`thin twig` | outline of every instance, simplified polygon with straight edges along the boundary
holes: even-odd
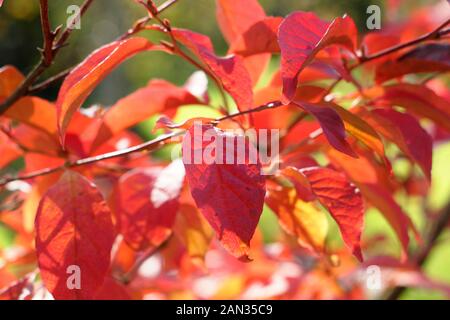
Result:
[[[1,115],[20,98],[27,94],[29,89],[33,84],[51,64],[58,50],[65,45],[65,43],[72,31],[72,28],[66,28],[56,43],[53,43],[53,36],[55,36],[57,32],[49,31],[50,27],[50,24],[48,20],[48,12],[47,1],[41,0],[41,26],[42,24],[44,38],[43,43],[43,54],[38,62],[18,88],[6,99],[0,104],[0,115]],[[91,4],[93,0],[86,0],[80,8],[80,17],[83,15]],[[49,47],[49,37],[51,37],[52,45]]]
[[[164,135],[162,135],[154,139],[141,144],[124,149],[95,156],[66,162],[66,163],[60,166],[38,170],[27,174],[13,177],[7,177],[0,180],[0,187],[10,182],[20,180],[27,180],[46,175],[69,168],[77,167],[95,163],[101,161],[128,155],[135,152],[152,150],[156,148],[161,144],[171,139],[182,135],[185,131],[177,131]],[[212,124],[216,124],[222,121],[250,113],[283,106],[281,102],[277,101],[272,103],[262,105],[248,110],[218,118],[212,121]]]
[[[69,161],[62,165],[57,167],[47,168],[29,173],[24,175],[14,177],[6,178],[0,180],[0,186],[3,186],[8,183],[13,181],[20,180],[25,180],[32,179],[37,177],[46,175],[63,170],[67,168],[71,168],[78,167],[110,159],[124,156],[133,153],[143,151],[147,151],[152,150],[156,148],[166,141],[181,135],[184,131],[177,131],[179,132],[174,132],[164,135],[162,135],[152,140],[146,142],[126,149],[110,152],[96,156],[80,159],[73,161]]]
[[[215,120],[214,123],[217,123],[226,120],[235,118],[243,115],[261,111],[269,109],[274,109],[283,106],[282,102],[277,100],[277,101],[270,102],[251,109],[246,110],[238,112],[239,113],[230,114],[222,117]]]
[[[39,83],[32,86],[28,89],[27,94],[34,94],[49,87],[55,83],[65,78],[70,72],[74,67],[70,67],[47,79]],[[144,25],[148,23],[152,18],[152,17],[147,16],[137,20],[132,28],[128,30],[122,35],[116,39],[118,41],[123,40],[143,30],[144,30]],[[158,7],[158,13],[162,13],[164,11],[169,8],[179,0],[171,0],[167,1]]]
[[[395,52],[420,43],[426,41],[432,40],[436,40],[450,33],[450,28],[444,29],[450,22],[450,18],[434,30],[422,36],[407,42],[394,46],[388,48],[380,51],[372,55],[368,56],[364,56],[360,57],[359,63],[352,68],[354,68],[359,66],[370,61],[377,59]]]
[[[59,73],[29,88],[28,93],[29,94],[33,94],[37,92],[41,91],[49,87],[56,82],[57,82],[65,78],[70,72],[73,68],[73,67],[62,71]]]

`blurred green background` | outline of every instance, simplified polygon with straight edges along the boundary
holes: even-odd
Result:
[[[44,75],[44,79],[80,62],[91,52],[100,46],[109,43],[125,32],[136,19],[145,15],[144,9],[132,0],[94,0],[93,4],[81,22],[81,30],[74,30],[67,47],[60,51],[54,64]],[[127,61],[111,74],[94,92],[89,98],[86,105],[92,104],[111,105],[120,98],[145,85],[150,79],[157,78],[166,79],[180,86],[195,69],[181,59],[162,53],[148,52]],[[0,10],[0,66],[12,64],[26,74],[39,59],[36,49],[42,42],[39,18],[39,0],[5,0],[5,4]],[[259,0],[268,15],[283,16],[295,10],[315,11],[321,18],[328,19],[347,13],[353,17],[362,33],[366,31],[365,22],[367,17],[366,8],[372,4],[378,4],[382,9],[382,25],[387,18],[404,19],[412,8],[418,8],[423,5],[431,5],[439,1],[422,1],[418,0],[390,1],[403,3],[400,11],[388,12],[388,1],[375,0]],[[210,36],[218,54],[226,54],[227,47],[215,20],[215,0],[180,0],[177,4],[166,11],[162,16],[169,19],[173,26],[187,28]],[[432,190],[429,200],[434,209],[442,208],[450,198],[450,183],[448,177],[449,170],[450,144],[435,147],[433,163],[433,181]],[[436,279],[450,283],[450,247],[447,241],[442,241],[433,251],[425,267],[427,274]],[[368,238],[372,235],[382,233],[388,235],[390,247],[384,247],[382,253],[398,253],[398,244],[391,229],[378,212],[371,209],[367,214],[364,238]],[[69,5],[80,5],[83,0],[49,0],[52,27],[65,24],[68,17],[67,9]],[[398,200],[420,226],[424,224],[420,209],[420,199],[408,198],[400,196]],[[277,224],[273,215],[265,209],[261,223],[266,238],[273,238]],[[436,292],[413,289],[406,292],[401,298],[415,299],[444,298]],[[0,225],[0,247],[5,246],[12,238],[7,229]],[[42,92],[42,96],[51,100],[56,98],[59,83]],[[332,241],[339,241],[338,231],[334,225]],[[447,240],[450,232],[442,236]],[[157,5],[164,1],[155,1]]]

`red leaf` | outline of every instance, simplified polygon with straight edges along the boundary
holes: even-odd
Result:
[[[178,199],[184,180],[184,169],[180,161],[175,161],[170,165],[163,169],[158,168],[136,169],[129,172],[121,177],[114,192],[113,198],[115,201],[115,210],[117,215],[120,232],[124,237],[125,241],[135,250],[143,250],[149,247],[158,247],[170,236],[175,219],[179,204]]]
[[[110,212],[102,196],[96,187],[76,172],[67,171],[62,177],[57,184],[50,188],[41,200],[36,217],[36,247],[41,275],[45,285],[56,299],[93,299],[103,283],[110,264],[110,256],[114,235]],[[79,290],[75,278],[78,274],[80,277]]]
[[[97,300],[130,300],[131,298],[127,291],[126,287],[110,277],[106,277],[104,282],[102,286],[97,294],[95,298]]]
[[[381,83],[390,79],[412,73],[435,72],[445,72],[450,70],[450,44],[446,44],[430,43],[413,49],[394,60],[389,60],[379,66],[376,70],[376,82]]]
[[[435,122],[435,123],[450,132],[450,115],[449,102],[444,98],[438,95],[430,89],[424,86],[405,83],[385,87],[384,88],[384,95],[375,101],[381,105],[398,106],[404,107],[407,110],[421,117],[427,118]]]
[[[384,181],[387,177],[382,177],[375,166],[366,157],[361,155],[358,159],[351,158],[330,148],[327,154],[333,164],[341,168],[358,187],[365,198],[382,213],[394,230],[401,243],[403,257],[408,253],[409,238],[408,231],[410,227],[415,232],[414,226],[409,218],[394,200],[388,186],[386,186]],[[380,173],[387,174],[384,170]]]
[[[19,147],[8,138],[4,133],[0,131],[0,152],[1,156],[0,161],[0,169],[4,169],[2,168],[22,155],[22,152]]]
[[[338,113],[333,109],[329,107],[316,104],[309,103],[301,101],[293,101],[294,105],[295,104],[314,116],[320,124],[325,135],[330,144],[336,149],[353,157],[358,157],[346,140],[345,126]]]
[[[255,23],[265,18],[266,16],[264,10],[260,5],[257,0],[217,0],[216,15],[219,26],[227,42],[231,44],[251,26]]]
[[[186,90],[163,80],[151,80],[147,86],[134,92],[126,97],[120,100],[108,110],[103,118],[103,122],[93,143],[90,150],[94,150],[116,134],[144,120],[157,113],[163,113],[172,116],[180,105],[193,104],[200,104],[200,101]]]
[[[268,17],[252,25],[249,29],[244,32],[231,44],[230,51],[243,56],[249,56],[262,53],[278,53],[280,50],[278,43],[277,36],[279,26],[282,21],[282,17]]]
[[[62,143],[64,141],[64,136],[68,125],[73,114],[83,103],[96,86],[123,61],[140,52],[151,49],[153,46],[147,39],[138,37],[113,42],[98,49],[90,55],[74,69],[71,72],[65,79],[61,87],[56,104],[58,121],[58,127]]]
[[[414,161],[418,163],[426,177],[431,181],[432,157],[432,140],[430,135],[423,129],[418,121],[411,115],[388,109],[376,109],[371,112],[363,110],[358,111],[359,114],[362,114],[366,121],[370,123],[375,129],[388,139],[393,142],[407,155]]]
[[[337,44],[345,47],[353,51],[356,45],[357,30],[353,21],[350,17],[336,18],[330,23],[325,22],[312,13],[299,11],[291,14],[283,20],[279,28],[278,39],[281,51],[281,66],[283,82],[283,101],[287,103],[292,100],[295,95],[297,84],[299,74],[307,65],[311,63],[317,53],[322,49],[330,45]]]
[[[247,110],[253,106],[252,81],[243,61],[239,56],[217,57],[214,53],[212,43],[208,37],[188,30],[180,29],[173,29],[172,32],[176,39],[192,51],[206,66],[214,76],[222,85],[227,92],[232,96],[240,110]]]
[[[254,24],[266,18],[266,15],[263,9],[260,5],[257,0],[216,0],[217,5],[216,16],[220,28],[227,42],[231,45],[235,42]],[[253,85],[256,85],[261,75],[270,62],[271,54],[259,54],[257,55],[243,58],[243,62],[251,77]]]
[[[349,248],[355,257],[362,261],[363,257],[361,252],[360,241],[364,220],[364,207],[361,194],[357,188],[348,181],[345,175],[336,171],[326,168],[313,167],[302,169],[301,172],[305,174],[309,181],[312,189],[314,193],[322,204],[328,209],[338,225],[345,243]]]
[[[247,140],[245,144],[245,155],[239,154],[234,146],[239,138],[245,141],[243,136],[227,134],[211,125],[193,125],[183,139],[183,160],[190,189],[197,206],[215,231],[222,244],[230,253],[244,261],[248,259],[250,241],[254,233],[262,211],[265,193],[265,180],[261,173],[261,166],[259,161],[252,161],[250,154],[256,154],[256,148]],[[212,139],[223,142],[222,146],[217,142],[217,150],[208,150]],[[240,156],[244,156],[242,164],[237,164]],[[233,164],[225,164],[226,158],[231,159]],[[212,161],[208,156],[217,157],[216,161]],[[227,135],[229,138],[223,141]]]

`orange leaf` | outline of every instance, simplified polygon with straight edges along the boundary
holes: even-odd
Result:
[[[20,99],[5,111],[4,115],[9,118],[16,120],[52,135],[56,135],[57,130],[56,121],[56,110],[54,105],[46,100],[37,97],[27,96]]]
[[[313,202],[304,202],[298,198],[295,189],[289,188],[279,188],[275,189],[269,189],[268,194],[266,198],[266,202],[271,209],[277,214],[281,226],[287,233],[296,237],[301,246],[318,253],[322,253],[324,248],[326,238],[328,231],[328,221],[325,213],[318,208]]]
[[[96,50],[75,68],[71,72],[65,79],[61,87],[58,97],[56,105],[57,110],[58,126],[61,142],[64,142],[64,138],[66,130],[72,116],[98,84],[123,61],[140,52],[151,49],[153,45],[145,38],[137,37],[119,41],[115,41]]]
[[[103,118],[103,122],[100,127],[97,135],[90,150],[94,150],[116,134],[128,128],[133,126],[155,114],[162,113],[169,115],[173,115],[178,107],[182,105],[193,104],[200,104],[200,101],[186,90],[163,80],[151,80],[146,87],[140,89],[116,102],[107,112]]]
[[[0,68],[0,102],[10,96],[25,79],[22,73],[13,66],[9,65]]]

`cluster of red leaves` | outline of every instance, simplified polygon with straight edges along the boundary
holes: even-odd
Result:
[[[295,12],[285,17],[268,17],[256,0],[217,0],[217,22],[230,47],[227,57],[217,57],[209,37],[192,31],[174,28],[166,20],[146,29],[165,34],[168,40],[156,45],[143,37],[133,36],[107,44],[92,53],[65,78],[55,103],[33,96],[22,97],[0,117],[0,169],[20,158],[26,163],[20,174],[27,182],[6,178],[2,183],[1,222],[16,232],[15,246],[0,253],[0,298],[13,299],[43,298],[47,289],[56,299],[202,298],[364,298],[364,291],[357,280],[359,269],[374,263],[408,275],[400,284],[393,275],[392,285],[417,285],[438,287],[449,294],[449,289],[426,278],[415,265],[407,263],[410,231],[421,239],[409,217],[393,198],[394,193],[403,189],[410,194],[426,194],[431,179],[432,147],[434,141],[446,139],[450,130],[449,92],[443,83],[445,75],[424,81],[417,73],[444,73],[450,69],[450,42],[442,38],[399,49],[375,59],[369,57],[436,29],[440,25],[429,12],[422,12],[405,23],[361,36],[349,16],[326,22],[310,12]],[[228,128],[280,129],[282,133],[280,167],[274,175],[261,176],[262,165],[245,159],[243,164],[168,163],[137,152],[177,141],[161,138],[153,143],[145,144],[130,128],[154,115],[164,115],[160,123],[174,129],[168,137],[182,136],[183,152],[196,145],[189,139],[198,139],[210,129],[220,136]],[[162,80],[151,80],[148,85],[120,100],[105,111],[89,115],[81,106],[99,83],[122,62],[141,52],[157,50],[180,56],[200,69],[234,100],[238,114],[232,116],[226,106],[211,106],[204,87],[200,95],[192,90],[192,79],[182,88]],[[363,264],[363,251],[370,243],[361,243],[365,211],[370,205],[379,209],[393,229],[401,244],[403,261],[385,257],[371,258]],[[177,126],[170,121],[180,107],[189,104],[202,105],[223,115],[217,119],[198,119],[202,124],[197,132],[191,121]],[[257,227],[265,203],[275,213],[283,231],[279,242],[266,246]],[[25,79],[12,65],[0,68],[0,101],[6,100]],[[404,156],[422,172],[412,171],[406,182],[392,173],[391,162]],[[334,249],[326,246],[329,223],[326,210],[335,221],[347,249]],[[267,85],[257,85],[273,56],[280,56],[280,66]],[[67,285],[69,267],[74,265],[81,269],[81,288],[74,289]],[[344,95],[334,95],[332,89],[340,81],[351,83],[355,90]],[[387,144],[395,144],[400,151],[388,158],[384,150]],[[247,142],[247,154],[255,146]]]

